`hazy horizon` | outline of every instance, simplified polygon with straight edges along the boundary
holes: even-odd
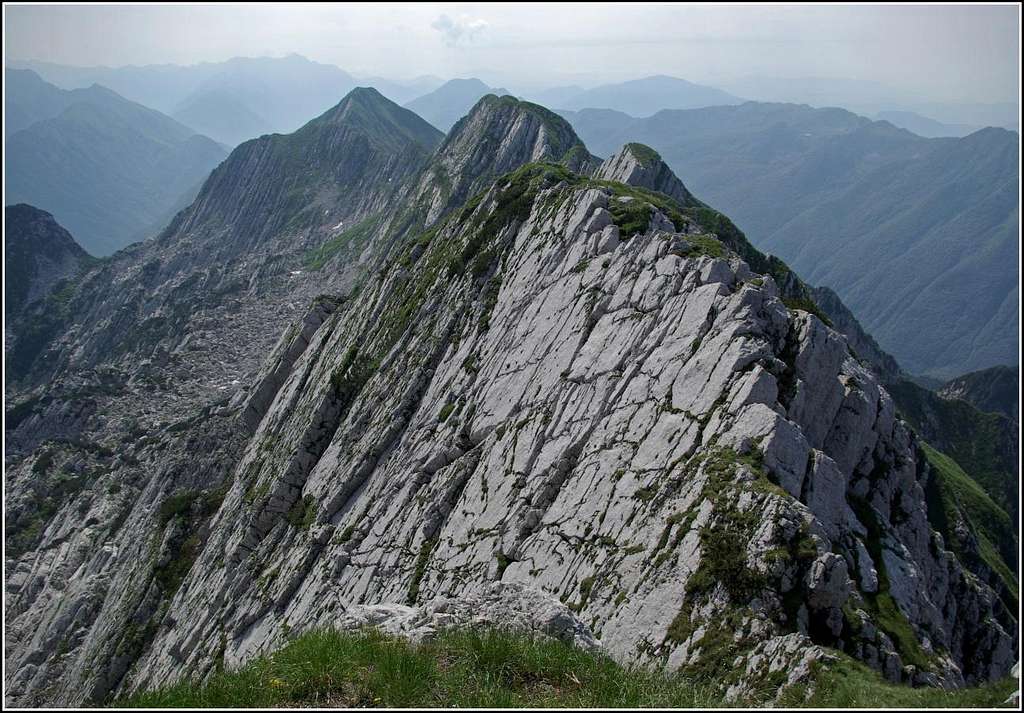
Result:
[[[315,62],[334,65],[356,76],[405,80],[432,75],[440,78],[477,77],[494,86],[534,89],[575,84],[585,87],[654,75],[669,75],[730,90],[759,76],[795,80],[821,79],[873,84],[920,102],[1019,103],[1019,14],[1016,6],[706,6],[598,5],[584,14],[566,4],[529,8],[506,5],[433,4],[393,6],[322,6],[271,5],[249,6],[5,6],[5,64],[32,60],[80,67],[217,63],[236,57],[281,57],[296,53]]]

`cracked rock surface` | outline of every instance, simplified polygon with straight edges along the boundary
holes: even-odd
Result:
[[[891,679],[912,677],[889,635],[871,623],[877,579],[860,573],[885,570],[889,595],[914,628],[938,676],[953,683],[989,678],[1011,664],[1014,637],[995,622],[992,595],[965,575],[928,527],[912,439],[877,380],[848,351],[845,340],[811,315],[784,307],[772,280],[754,275],[742,261],[693,254],[686,246],[693,224],[624,238],[607,216],[611,190],[558,184],[538,192],[524,220],[504,226],[494,235],[489,267],[455,276],[430,273],[463,240],[474,218],[501,211],[500,181],[472,215],[446,223],[414,266],[394,272],[362,297],[363,309],[336,312],[313,335],[248,444],[205,549],[168,611],[177,624],[158,638],[133,673],[132,686],[167,684],[185,670],[203,670],[222,639],[225,662],[234,665],[281,642],[281,631],[310,622],[328,625],[350,605],[474,596],[493,582],[519,583],[569,605],[616,658],[684,665],[700,660],[717,630],[728,627],[736,653],[758,650],[768,672],[798,663],[809,649],[770,643],[797,633],[886,664]],[[411,308],[408,327],[389,325],[387,316]],[[968,642],[983,631],[992,645],[981,652]],[[420,302],[414,287],[423,280],[433,287]],[[302,527],[288,521],[297,507],[307,515]]]
[[[11,704],[80,703],[236,666],[283,644],[291,631],[370,624],[416,639],[447,625],[499,622],[602,650],[625,663],[711,668],[737,699],[762,684],[804,681],[813,663],[844,650],[896,681],[956,686],[1006,675],[1016,651],[1016,621],[991,589],[966,572],[929,525],[923,487],[927,472],[914,439],[876,375],[855,357],[845,337],[782,299],[790,287],[760,273],[704,221],[709,211],[671,200],[678,178],[628,168],[635,148],[605,163],[598,181],[584,174],[596,165],[567,128],[525,104],[485,98],[454,130],[427,167],[388,195],[408,200],[413,216],[385,214],[365,251],[376,252],[364,274],[295,283],[252,280],[256,297],[237,308],[254,311],[304,298],[305,309],[250,329],[217,322],[249,365],[233,389],[217,398],[181,396],[181,419],[118,449],[55,449],[46,469],[80,467],[90,486],[66,502],[29,549],[7,562],[7,693]],[[7,486],[25,498],[42,452],[26,419],[15,434],[25,442]],[[93,423],[88,414],[39,408],[26,417],[57,431]],[[486,155],[461,131],[508,138]],[[219,359],[217,350],[199,349],[195,361]],[[444,185],[439,168],[466,173]],[[111,308],[97,297],[96,314]]]

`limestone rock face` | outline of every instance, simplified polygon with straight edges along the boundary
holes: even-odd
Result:
[[[865,332],[853,314],[841,301],[837,294],[828,287],[816,287],[811,290],[814,300],[829,318],[835,328],[847,337],[848,342],[858,356],[869,363],[874,371],[885,382],[890,382],[903,376],[901,370],[895,358],[883,350],[871,336]]]
[[[358,631],[370,627],[416,642],[428,640],[444,629],[489,626],[557,639],[594,653],[602,650],[600,641],[594,638],[588,627],[565,605],[535,590],[516,584],[499,581],[463,597],[432,599],[416,606],[391,603],[350,606],[331,625],[340,630]]]
[[[12,431],[23,447],[8,471],[9,508],[26,527],[18,550],[7,552],[7,676],[9,704],[82,703],[239,665],[282,644],[291,630],[370,623],[415,638],[445,625],[499,621],[603,650],[624,663],[712,668],[734,698],[769,682],[805,680],[813,663],[841,649],[899,681],[956,685],[1003,676],[1014,663],[1016,621],[992,590],[965,571],[928,524],[917,445],[876,375],[853,356],[846,339],[812,314],[783,303],[787,288],[737,253],[742,235],[706,206],[667,204],[664,190],[589,178],[552,158],[581,144],[554,135],[532,107],[484,99],[475,111],[499,121],[508,138],[484,152],[459,144],[460,130],[484,117],[470,114],[416,176],[395,187],[364,250],[346,265],[367,264],[356,278],[271,272],[268,261],[231,263],[252,268],[245,299],[217,297],[221,281],[209,276],[176,293],[189,241],[207,235],[201,225],[109,267],[110,295],[94,286],[87,313],[107,317],[93,330],[83,321],[54,350],[70,366]],[[117,335],[124,289],[141,296],[147,282],[166,286],[162,305],[203,304],[202,318],[164,324],[157,339],[111,354],[97,347],[90,369],[72,368],[96,334]],[[187,364],[232,365],[238,375],[193,366],[197,373],[218,375],[215,397],[195,385],[155,398],[149,386]],[[32,442],[33,422],[63,425],[80,431],[73,445]],[[97,411],[79,415],[63,408],[86,386]],[[437,186],[439,165],[460,166],[450,188]],[[270,244],[285,245],[288,231],[266,237]],[[473,196],[452,209],[459,191]]]
[[[591,155],[564,119],[543,107],[506,96],[489,95],[482,98],[467,116],[453,126],[431,165],[420,180],[418,186],[419,200],[427,201],[427,225],[432,224],[446,211],[461,204],[476,193],[484,189],[497,177],[531,162],[544,161],[561,163],[574,172],[589,173],[597,166],[597,160]]]
[[[206,547],[168,610],[176,626],[161,633],[131,675],[130,687],[162,684],[212,665],[208,653],[223,639],[225,661],[235,664],[280,642],[280,632],[307,622],[329,623],[351,605],[475,596],[493,582],[518,583],[565,601],[620,660],[692,664],[707,655],[716,632],[728,631],[737,656],[795,632],[857,653],[874,646],[893,679],[903,678],[901,653],[872,615],[874,594],[860,590],[851,573],[869,565],[887,573],[886,590],[934,657],[936,673],[952,683],[994,676],[1012,664],[1013,636],[994,622],[992,595],[977,585],[931,539],[911,438],[877,379],[851,356],[844,339],[813,316],[785,308],[771,279],[758,277],[740,260],[706,257],[681,246],[701,227],[689,223],[623,240],[606,216],[614,189],[571,184],[538,167],[529,209],[485,234],[472,231],[524,197],[520,187],[498,181],[472,214],[446,220],[414,264],[392,272],[357,298],[361,309],[337,311],[310,339],[242,456]],[[982,653],[965,642],[981,634],[992,643]]]
[[[624,146],[599,166],[595,175],[596,178],[647,188],[665,194],[683,206],[694,204],[695,200],[679,179],[652,148],[640,144],[631,143]]]

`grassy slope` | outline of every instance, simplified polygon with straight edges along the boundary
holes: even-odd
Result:
[[[584,707],[600,705],[694,707],[713,705],[719,700],[707,689],[678,677],[624,670],[606,657],[594,656],[553,640],[536,640],[495,631],[445,633],[435,642],[416,646],[375,633],[357,635],[318,631],[299,637],[270,657],[258,659],[236,673],[218,673],[203,687],[186,684],[117,701],[115,705],[129,707],[207,707],[228,706],[265,707],[282,705],[424,707],[448,705],[462,707],[500,707],[517,706]]]
[[[115,700],[117,707],[433,707],[718,707],[726,704],[714,687],[676,674],[623,668],[605,656],[589,654],[557,641],[487,630],[483,631],[448,631],[431,643],[414,645],[376,633],[350,634],[320,631],[299,636],[273,655],[253,661],[235,673],[216,672],[204,685],[185,684]],[[933,689],[913,689],[885,684],[876,673],[844,657],[836,663],[816,669],[819,684],[808,699],[805,687],[792,688],[784,702],[791,705],[838,706],[990,707],[1001,704],[1017,686],[1013,678],[983,687],[950,692]]]
[[[1018,582],[1012,568],[1016,561],[1015,545],[1016,532],[1013,520],[988,495],[981,487],[964,472],[954,460],[932,448],[926,443],[921,444],[929,462],[937,472],[936,491],[929,487],[929,516],[932,523],[943,536],[946,542],[963,561],[964,553],[959,551],[959,543],[952,530],[953,523],[961,518],[967,521],[979,544],[979,553],[983,561],[1003,579],[1014,598],[1018,597]],[[1007,603],[1014,610],[1016,602]]]
[[[1017,450],[1014,446],[1017,430],[1006,417],[995,413],[982,413],[965,401],[945,399],[907,380],[900,380],[885,385],[893,397],[901,414],[922,437],[934,447],[950,457],[1004,510],[1012,515],[1016,512],[1018,496],[1018,479]]]
[[[1018,687],[1018,680],[1010,677],[982,686],[949,691],[931,688],[913,688],[884,682],[877,673],[866,666],[843,656],[837,663],[815,669],[816,684],[809,697],[803,697],[807,690],[799,685],[784,693],[779,703],[783,706],[796,706],[816,708],[861,708],[872,709],[881,707],[902,708],[999,708]]]

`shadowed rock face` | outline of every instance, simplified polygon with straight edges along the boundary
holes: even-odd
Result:
[[[59,449],[43,472],[82,460],[103,465],[8,569],[8,689],[11,703],[82,702],[239,664],[282,643],[287,632],[386,615],[396,630],[453,597],[584,642],[593,633],[609,653],[624,662],[736,666],[720,676],[733,695],[745,693],[782,668],[795,683],[836,646],[902,682],[961,684],[1003,675],[1013,663],[1016,623],[989,588],[967,574],[929,526],[916,444],[875,375],[852,355],[845,339],[807,311],[788,308],[781,297],[802,283],[750,249],[722,217],[702,206],[668,201],[679,179],[629,185],[579,173],[596,165],[579,142],[530,104],[485,97],[416,175],[396,189],[362,257],[368,267],[344,298],[320,296],[281,330],[276,348],[239,330],[238,350],[257,351],[262,364],[219,400],[191,396],[191,415],[125,440],[117,457]],[[42,454],[36,449],[14,466],[8,484],[18,508]],[[312,275],[272,291],[252,275],[262,306],[297,300]],[[737,249],[788,277],[789,287],[753,270]],[[131,432],[108,415],[107,436]],[[189,240],[168,231],[164,247]],[[647,182],[642,169],[621,177]]]
[[[4,246],[4,256],[8,276],[5,285],[5,311],[8,316],[19,316],[24,307],[45,298],[62,281],[75,276],[89,262],[90,256],[49,213],[26,204],[5,206],[5,220],[6,236]]]
[[[4,290],[5,312],[5,340],[4,349],[5,371],[16,372],[34,359],[38,345],[51,338],[59,329],[66,306],[66,297],[80,274],[95,261],[49,213],[27,204],[5,206],[5,232],[4,253],[6,276]]]

